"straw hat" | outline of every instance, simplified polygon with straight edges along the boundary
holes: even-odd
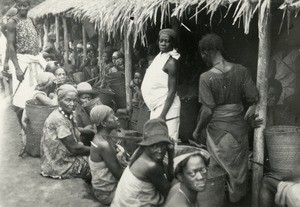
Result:
[[[82,82],[78,84],[77,87],[78,95],[85,94],[90,94],[94,95],[98,93],[96,91],[92,89],[92,87],[89,83],[85,82]]]

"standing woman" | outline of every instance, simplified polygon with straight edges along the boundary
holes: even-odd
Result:
[[[180,100],[177,94],[177,72],[179,68],[178,60],[180,56],[175,49],[174,50],[177,36],[174,30],[170,29],[164,29],[159,32],[159,46],[160,52],[155,58],[147,70],[142,83],[141,89],[143,98],[146,104],[151,112],[150,119],[161,118],[166,121],[170,137],[176,142],[178,142],[178,135],[180,119],[179,120],[180,113],[180,109],[181,105]]]
[[[199,120],[196,128],[193,134],[194,138],[200,137],[200,131],[207,127],[207,146],[211,156],[210,165],[218,164],[224,168],[228,174],[228,183],[229,198],[231,202],[237,202],[247,193],[248,167],[248,128],[246,120],[244,119],[245,111],[242,104],[245,98],[249,104],[253,104],[257,102],[258,98],[258,92],[256,87],[250,76],[248,70],[243,66],[226,61],[222,55],[223,49],[223,43],[221,38],[214,34],[207,34],[199,41],[199,51],[203,60],[207,65],[211,69],[200,76],[199,87],[199,102],[202,103],[202,108],[200,109]]]

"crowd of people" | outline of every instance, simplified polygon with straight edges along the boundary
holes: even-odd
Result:
[[[95,198],[104,206],[202,206],[196,195],[205,190],[209,167],[219,166],[227,172],[226,182],[229,202],[234,206],[238,205],[248,193],[249,171],[248,167],[249,147],[249,129],[258,127],[264,122],[254,114],[255,105],[259,99],[259,93],[247,69],[242,65],[230,62],[225,58],[222,38],[214,34],[205,34],[199,42],[199,54],[209,70],[201,74],[199,81],[198,99],[201,106],[196,127],[193,133],[194,141],[206,133],[206,148],[186,146],[183,150],[179,148],[180,142],[179,132],[181,103],[177,91],[180,55],[177,50],[178,34],[172,29],[161,29],[158,35],[159,53],[154,57],[152,53],[147,56],[136,50],[133,78],[129,85],[133,93],[132,100],[133,104],[138,106],[142,102],[146,104],[150,111],[150,118],[144,125],[142,139],[132,155],[128,154],[127,149],[109,135],[120,129],[120,123],[115,113],[122,112],[130,114],[128,110],[122,108],[116,100],[104,105],[99,97],[98,89],[111,90],[111,80],[125,80],[125,68],[124,53],[107,45],[100,60],[96,58],[97,46],[89,41],[87,48],[87,56],[83,55],[83,46],[80,42],[75,45],[70,44],[70,54],[68,62],[64,62],[64,53],[62,45],[56,48],[56,35],[52,31],[48,35],[48,43],[39,49],[38,35],[34,21],[27,16],[30,5],[29,0],[16,0],[16,6],[6,16],[6,21],[1,30],[7,41],[3,65],[4,73],[8,78],[11,73],[12,95],[12,102],[22,130],[22,146],[20,157],[25,153],[28,118],[26,114],[26,101],[34,99],[37,105],[57,106],[45,121],[40,145],[41,175],[57,179],[80,178],[91,184]],[[288,124],[299,126],[297,105],[298,101],[296,84],[294,79],[286,86],[280,75],[271,77],[269,84],[267,126]],[[273,206],[274,203],[291,207],[299,206],[299,170],[292,177],[284,178],[272,174],[264,178],[259,198],[260,206]],[[75,76],[80,71],[84,78],[78,81]],[[287,119],[285,112],[291,115]]]

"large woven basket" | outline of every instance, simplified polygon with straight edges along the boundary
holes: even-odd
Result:
[[[26,130],[26,135],[27,139],[26,144],[26,152],[30,155],[35,157],[39,157],[40,155],[40,141],[42,136],[44,123],[47,118],[53,110],[57,108],[57,106],[48,106],[38,105],[37,101],[33,99],[32,100],[28,100],[26,103],[26,113],[28,120],[28,122]]]
[[[224,206],[226,198],[225,193],[226,171],[221,168],[217,166],[212,166],[208,168],[208,177],[205,190],[203,192],[199,192],[197,198],[198,207],[199,206],[204,207],[220,207]]]
[[[265,131],[265,135],[268,152],[269,156],[270,166],[272,171],[280,175],[285,176],[290,174],[292,170],[299,166],[300,162],[300,127],[279,125],[280,126],[276,126],[268,127]]]

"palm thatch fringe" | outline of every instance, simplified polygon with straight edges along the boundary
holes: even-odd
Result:
[[[282,20],[280,26],[278,33],[280,33],[282,29],[282,28],[285,18],[287,19],[287,32],[289,35],[290,19],[293,12],[296,18],[300,10],[300,0],[285,0],[283,4],[281,5],[280,5],[279,9],[283,10]]]
[[[42,18],[49,15],[54,15],[66,12],[71,9],[76,5],[78,4],[82,4],[86,1],[82,0],[46,0],[30,10],[28,15],[33,18]]]
[[[195,19],[196,23],[198,22],[198,13],[205,11],[211,18],[222,6],[228,8],[224,18],[228,16],[230,9],[235,8],[233,15],[233,24],[238,23],[243,23],[244,31],[247,35],[249,31],[251,20],[261,4],[260,15],[264,15],[264,13],[270,6],[270,0],[91,0],[87,1],[83,0],[47,0],[31,10],[29,15],[36,19],[50,14],[54,15],[64,13],[80,20],[87,20],[95,24],[96,28],[108,34],[108,40],[117,37],[123,37],[125,27],[133,35],[134,45],[138,39],[141,39],[143,44],[146,44],[146,33],[148,26],[159,25],[161,29],[169,22],[171,17],[174,16],[181,20],[187,16],[191,16],[190,19]],[[299,0],[284,0],[294,7],[299,8]],[[262,21],[258,23],[263,26],[264,22],[261,17]]]

